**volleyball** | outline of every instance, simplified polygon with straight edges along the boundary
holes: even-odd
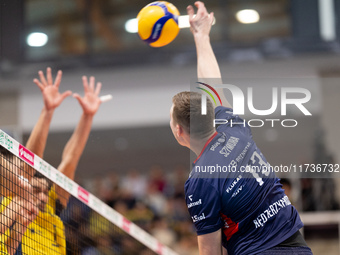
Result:
[[[168,44],[174,40],[178,34],[179,30],[178,21],[178,17],[180,14],[176,7],[172,4],[168,2],[164,1],[157,1],[151,3],[147,5],[141,10],[137,16],[138,24],[138,33],[141,39],[153,47],[160,47],[164,46]]]

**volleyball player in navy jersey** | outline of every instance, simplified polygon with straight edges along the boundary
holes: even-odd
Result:
[[[182,92],[174,96],[173,103],[170,113],[170,124],[173,134],[180,145],[190,148],[197,156],[189,177],[185,185],[185,192],[187,207],[197,231],[200,255],[210,255],[227,254],[231,255],[272,254],[295,254],[308,255],[312,253],[299,231],[303,225],[297,211],[291,204],[275,174],[269,171],[251,171],[255,169],[263,169],[269,165],[253,140],[249,126],[245,125],[230,125],[231,120],[235,123],[244,123],[239,116],[233,114],[231,107],[224,97],[223,92],[219,91],[222,98],[222,106],[214,108],[210,101],[207,101],[207,115],[201,115],[201,94],[193,92]],[[194,9],[191,5],[187,9],[197,51],[198,79],[221,78],[220,70],[211,46],[209,35],[214,17],[213,13],[209,14],[202,2],[196,2],[197,13],[194,17]],[[216,129],[213,125],[214,118],[228,120],[228,124],[219,125]]]

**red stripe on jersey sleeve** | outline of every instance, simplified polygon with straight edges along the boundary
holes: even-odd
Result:
[[[237,231],[238,233],[239,227],[238,229],[239,223],[232,222],[232,220],[222,213],[220,213],[221,216],[225,224],[224,225],[222,228],[222,230],[225,235],[227,239],[227,242]]]

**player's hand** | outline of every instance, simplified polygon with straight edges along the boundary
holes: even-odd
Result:
[[[89,115],[93,116],[98,110],[101,103],[99,96],[102,84],[98,81],[95,87],[95,77],[91,76],[88,84],[88,80],[86,76],[82,77],[84,89],[84,97],[82,97],[78,94],[77,93],[73,94],[73,97],[77,99],[82,108],[85,115]]]
[[[190,28],[193,35],[209,35],[214,19],[214,13],[212,12],[209,14],[206,9],[203,2],[198,1],[194,3],[197,8],[197,12],[196,16],[194,16],[195,12],[193,6],[189,5],[187,8],[187,12],[189,16]]]
[[[31,185],[27,191],[28,195],[24,197],[16,197],[12,200],[18,205],[17,208],[17,216],[16,221],[22,225],[22,226],[26,227],[33,221],[34,221],[39,212],[39,210],[37,206],[33,197],[34,197],[32,186]]]
[[[25,180],[21,177],[17,176],[16,178],[18,178],[18,183],[16,184],[16,188],[14,193],[13,200],[18,205],[22,203],[22,201],[31,200],[33,196],[33,189],[31,184],[26,180]]]
[[[37,206],[35,205],[33,201],[26,201],[25,206],[20,211],[19,215],[21,215],[17,218],[17,222],[21,224],[26,227],[32,222],[34,221],[37,216],[39,212],[39,210]]]
[[[46,110],[53,110],[61,104],[64,99],[72,94],[73,93],[69,90],[61,94],[59,91],[59,88],[62,76],[62,71],[59,70],[55,79],[54,84],[53,81],[51,68],[48,67],[46,73],[46,79],[44,74],[41,70],[38,72],[40,79],[41,80],[35,79],[33,81],[40,89],[42,93],[44,102],[44,107],[45,105]]]
[[[32,185],[27,181],[29,180],[22,178],[24,177],[20,177],[19,180],[19,186],[20,186],[18,195],[16,196],[22,199],[29,200],[31,200],[33,197],[33,190]]]
[[[33,189],[31,184],[26,181],[22,179],[20,179],[21,184],[19,189],[15,197],[14,196],[12,200],[13,206],[13,210],[16,214],[15,218],[17,219],[22,217],[22,215],[25,211],[32,210],[33,196]]]

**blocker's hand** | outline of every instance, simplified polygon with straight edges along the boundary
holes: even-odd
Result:
[[[73,93],[69,90],[61,94],[59,91],[59,88],[62,76],[62,71],[59,70],[55,79],[54,83],[53,84],[52,72],[50,67],[48,67],[46,73],[46,79],[42,70],[38,72],[40,79],[41,80],[35,79],[33,81],[40,89],[42,93],[44,102],[44,107],[45,105],[46,110],[53,110],[61,104],[64,99],[72,94]]]
[[[82,77],[84,89],[84,97],[82,97],[78,94],[77,93],[73,94],[73,97],[77,99],[82,108],[85,115],[89,115],[93,116],[98,110],[100,105],[102,102],[99,97],[99,94],[101,89],[102,83],[98,82],[95,88],[95,77],[91,76],[88,84],[88,80],[86,76]]]
[[[16,219],[17,223],[19,223],[25,227],[27,227],[30,223],[34,221],[37,216],[39,212],[39,210],[37,206],[35,204],[33,200],[33,199],[29,200],[22,201],[23,206],[20,209],[18,214],[18,218]]]
[[[195,4],[197,8],[197,12],[196,16],[194,16],[195,12],[193,6],[189,5],[187,8],[187,12],[189,16],[190,28],[193,35],[209,35],[214,19],[214,13],[212,12],[209,14],[203,2],[199,1],[195,2]]]

